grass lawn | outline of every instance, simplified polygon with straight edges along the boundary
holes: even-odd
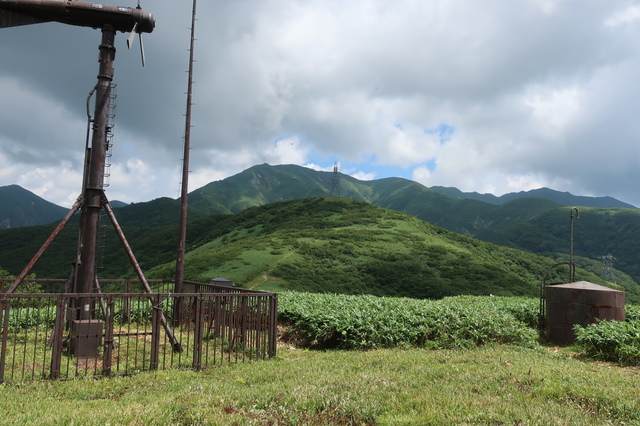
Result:
[[[64,382],[38,382],[0,387],[0,423],[5,424],[229,424],[248,425],[397,424],[561,424],[566,425],[640,424],[640,369],[579,359],[566,349],[543,347],[528,348],[510,345],[492,346],[461,350],[391,349],[364,351],[310,351],[282,345],[275,359],[249,364],[232,365],[200,372],[186,371],[166,371],[98,380],[81,379]]]

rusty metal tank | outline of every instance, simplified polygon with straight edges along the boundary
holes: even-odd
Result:
[[[572,327],[576,324],[583,326],[595,323],[597,319],[606,320],[615,320],[624,321],[625,292],[584,281],[564,284],[550,285],[545,287],[546,309],[546,324],[547,340],[552,343],[563,344],[570,344],[575,342],[575,335]]]

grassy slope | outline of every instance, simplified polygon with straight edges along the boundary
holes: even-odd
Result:
[[[472,237],[537,253],[568,253],[568,209],[555,202],[540,198],[515,199],[499,206],[477,200],[449,197],[406,179],[390,178],[371,181],[362,181],[341,175],[341,195],[405,213],[441,227]],[[259,165],[219,182],[214,182],[192,192],[190,196],[190,217],[194,218],[213,213],[236,213],[246,208],[279,201],[327,195],[331,186],[331,173],[314,171],[303,167],[288,165],[277,166]],[[580,207],[583,218],[577,223],[575,239],[575,254],[594,260],[611,252],[617,260],[614,266],[640,281],[637,237],[619,231],[623,229],[640,229],[640,209],[597,209]],[[556,197],[570,197],[557,200],[566,202],[573,199],[569,195],[552,191]],[[147,216],[155,216],[157,209],[150,204]],[[574,197],[574,201],[594,202],[595,199]],[[123,225],[127,224],[128,216],[123,214]],[[135,207],[144,210],[144,203]],[[615,219],[609,220],[608,215]]]
[[[472,199],[458,199],[441,194],[414,182],[399,178],[390,178],[371,181],[361,181],[341,175],[341,195],[412,215],[435,225],[472,237],[537,253],[568,253],[568,209],[555,202],[540,198],[515,199],[499,206]],[[220,212],[238,212],[241,208],[290,199],[326,195],[331,187],[331,173],[319,172],[297,166],[279,166],[259,165],[221,182],[215,182],[193,192],[191,205],[201,213]],[[638,257],[638,238],[621,230],[628,229],[640,229],[640,209],[598,209],[581,207],[582,218],[576,225],[575,254],[592,260],[611,252],[617,259],[615,266],[640,282],[640,263]],[[595,199],[551,191],[558,202],[595,202]],[[531,193],[551,196],[542,190]],[[604,204],[607,199],[597,199]]]
[[[225,276],[238,284],[268,290],[288,289],[435,298],[458,294],[535,295],[541,279],[554,260],[468,238],[394,211],[344,198],[321,199],[317,198],[276,203],[247,209],[236,215],[218,215],[206,216],[190,222],[188,230],[188,253],[185,273],[188,279],[207,281],[218,276]],[[174,272],[176,226],[153,228],[126,228],[125,232],[143,270],[150,271],[149,277],[173,278]],[[4,230],[0,230],[0,266],[16,275],[52,230],[51,225]],[[70,260],[74,257],[77,226],[70,223],[38,263],[34,272],[40,277],[68,278]],[[103,250],[105,268],[98,273],[105,278],[134,277],[133,270],[113,230],[108,226]],[[601,272],[596,261],[580,264],[590,271],[578,270],[578,279],[603,283],[594,273]],[[634,298],[638,295],[628,292]]]
[[[640,422],[639,371],[574,359],[565,351],[549,348],[530,349],[511,346],[496,346],[465,350],[377,350],[364,352],[308,351],[282,346],[275,360],[228,367],[201,372],[167,371],[119,378],[26,384],[19,386],[0,387],[0,406],[5,424],[173,424],[315,424],[374,424],[387,425],[410,424],[565,424],[595,425],[608,424],[636,424]]]
[[[219,276],[224,276],[242,286],[270,290],[288,289],[309,291],[435,298],[458,294],[537,295],[541,277],[555,261],[550,259],[468,238],[397,212],[344,198],[316,198],[279,203],[248,209],[219,225],[219,236],[191,251],[186,258],[185,276],[189,279],[203,281]],[[149,274],[152,278],[170,278],[173,273],[173,263],[152,269]],[[581,279],[602,283],[597,276],[580,270]]]

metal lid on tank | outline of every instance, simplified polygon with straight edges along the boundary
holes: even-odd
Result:
[[[582,290],[598,291],[615,292],[623,293],[623,291],[618,290],[586,281],[580,281],[576,282],[563,284],[558,284],[549,286],[555,288],[562,288]]]

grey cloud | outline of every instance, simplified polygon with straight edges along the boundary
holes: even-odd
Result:
[[[421,167],[423,159],[435,154],[437,167],[423,183],[430,185],[492,187],[498,192],[525,189],[535,183],[564,185],[556,189],[614,195],[640,205],[632,183],[638,177],[636,142],[640,128],[634,115],[638,96],[638,22],[618,18],[633,3],[626,1],[579,1],[445,0],[440,2],[301,0],[226,1],[200,2],[198,10],[192,140],[192,170],[197,181],[205,180],[214,166],[217,177],[257,163],[314,154],[322,158],[339,157],[343,160],[400,164],[423,144],[412,168]],[[54,23],[0,30],[0,82],[17,79],[29,97],[17,103],[0,99],[0,148],[5,157],[31,166],[49,166],[56,157],[80,158],[84,134],[86,96],[96,80],[99,32]],[[135,179],[135,164],[148,168],[149,188],[140,197],[160,196],[169,176],[177,176],[182,147],[191,3],[145,2],[142,6],[155,14],[158,27],[144,38],[148,66],[141,68],[137,46],[127,52],[124,34],[118,34],[115,78],[118,88],[114,160],[123,174],[120,180]],[[435,147],[415,129],[435,128],[443,122],[455,129],[446,145]],[[274,151],[275,140],[297,137],[294,151]],[[398,135],[407,138],[406,153],[397,151]],[[563,102],[576,101],[575,112],[570,115]],[[396,124],[412,130],[402,134]]]

